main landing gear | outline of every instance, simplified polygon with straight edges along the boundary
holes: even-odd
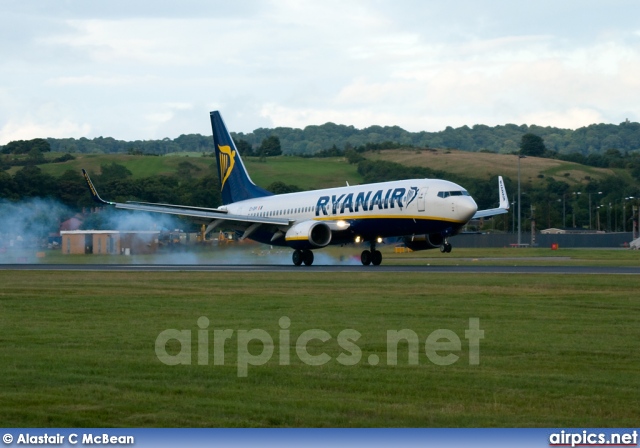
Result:
[[[292,258],[294,265],[299,266],[303,263],[307,266],[311,266],[314,260],[314,256],[312,251],[307,249],[303,250],[298,249],[293,252]]]
[[[445,239],[443,243],[440,247],[440,252],[443,253],[450,253],[452,249],[452,245],[450,243],[449,244],[447,239]]]
[[[370,250],[364,250],[361,254],[361,263],[366,266],[372,264],[376,266],[380,265],[382,261],[382,256],[381,252],[375,249],[375,241],[372,241],[370,245]]]

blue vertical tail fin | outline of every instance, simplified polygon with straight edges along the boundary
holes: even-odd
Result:
[[[255,185],[248,174],[240,156],[219,112],[213,110],[210,114],[216,158],[218,166],[222,199],[225,205],[243,200],[273,195],[273,194]]]

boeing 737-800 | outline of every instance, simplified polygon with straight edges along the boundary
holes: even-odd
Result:
[[[365,243],[370,247],[361,252],[362,265],[380,265],[383,256],[376,246],[386,238],[401,237],[407,246],[415,250],[439,248],[443,253],[452,251],[448,238],[455,235],[472,219],[507,213],[509,205],[502,177],[499,178],[499,208],[477,211],[477,204],[464,188],[450,181],[435,179],[412,179],[275,195],[255,185],[249,175],[219,112],[215,111],[210,114],[223,203],[221,207],[215,208],[136,202],[119,203],[102,200],[84,169],[83,173],[95,201],[115,208],[185,216],[207,225],[205,234],[218,227],[236,231],[241,239],[248,238],[265,244],[290,247],[294,250],[292,260],[295,265],[311,265],[314,259],[313,250],[336,244]]]

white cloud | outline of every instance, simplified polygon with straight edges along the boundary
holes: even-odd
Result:
[[[412,131],[436,131],[448,126],[519,123],[577,127],[600,121],[617,123],[626,119],[640,121],[640,33],[634,20],[640,8],[635,2],[617,0],[589,7],[578,1],[554,2],[543,0],[539,6],[513,4],[507,9],[502,2],[377,1],[282,1],[243,3],[241,8],[221,1],[189,1],[184,8],[141,2],[109,12],[99,4],[80,4],[63,7],[44,2],[41,9],[21,3],[13,4],[0,19],[0,57],[1,74],[0,123],[3,139],[62,130],[72,137],[101,135],[130,140],[209,132],[207,114],[210,109],[220,109],[234,131],[248,132],[258,127],[276,125],[302,127],[329,121],[363,127],[374,125],[398,125]],[[42,104],[57,105],[52,113],[39,113]]]
[[[582,108],[572,108],[567,110],[553,111],[549,110],[529,112],[520,116],[516,123],[536,124],[542,126],[550,126],[573,129],[584,126],[586,124],[599,123],[603,121],[602,116],[597,110]]]
[[[331,122],[338,124],[352,125],[358,128],[363,128],[378,123],[388,123],[394,116],[383,111],[363,110],[362,109],[349,111],[342,109],[313,109],[291,108],[274,104],[267,104],[261,111],[262,116],[268,118],[274,127],[294,127],[303,128],[309,125]]]
[[[70,136],[85,136],[90,134],[92,127],[88,124],[76,123],[66,119],[59,121],[40,122],[28,119],[20,122],[12,121],[7,122],[0,130],[0,144],[5,144],[11,141],[18,140],[30,140],[36,138],[67,138]]]
[[[145,115],[144,117],[147,123],[146,129],[155,133],[157,132],[158,128],[174,119],[180,111],[188,111],[193,109],[193,105],[188,103],[167,103],[158,106],[154,111]]]
[[[45,85],[58,86],[114,86],[133,85],[150,81],[150,77],[117,76],[103,76],[85,75],[83,76],[65,76],[49,79],[45,81]]]

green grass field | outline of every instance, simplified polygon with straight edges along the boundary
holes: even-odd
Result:
[[[152,156],[139,156],[119,154],[76,154],[74,160],[61,163],[38,165],[44,172],[58,177],[68,170],[80,172],[82,168],[94,173],[100,173],[100,166],[104,164],[116,163],[126,166],[132,173],[132,177],[136,179],[159,175],[176,174],[180,163],[186,161],[195,166],[199,171],[195,170],[192,175],[199,177],[206,175],[211,169],[211,165],[216,163],[213,157],[191,157],[187,155],[158,157]],[[9,172],[13,174],[21,167],[13,167]]]
[[[362,183],[362,178],[357,171],[357,166],[348,164],[344,158],[320,158],[312,159],[297,157],[282,157],[268,158],[266,162],[260,162],[258,158],[252,157],[245,161],[248,172],[255,183],[262,186],[267,186],[274,181],[282,181],[288,184],[296,185],[303,189],[313,189],[339,187],[345,186],[347,181],[352,185]]]
[[[259,185],[265,187],[276,181],[283,181],[287,184],[294,184],[303,189],[314,189],[344,186],[346,182],[357,184],[362,182],[362,178],[357,172],[357,166],[347,164],[343,158],[324,158],[312,159],[297,157],[273,157],[261,162],[258,157],[247,157],[244,162],[254,182]],[[197,168],[191,172],[194,177],[201,177],[217,169],[214,157],[202,157],[195,153],[179,153],[161,157],[114,154],[76,154],[76,160],[61,163],[38,165],[44,172],[58,177],[68,170],[80,172],[82,168],[94,173],[100,173],[100,165],[114,163],[122,164],[132,172],[132,177],[136,179],[160,175],[177,175],[180,163],[187,161]],[[13,167],[8,173],[14,174],[22,167]]]
[[[344,157],[318,158],[304,158],[296,156],[277,156],[262,161],[257,157],[245,157],[244,162],[254,182],[264,188],[277,181],[295,185],[305,190],[344,186],[347,181],[352,185],[362,183],[362,177],[357,171],[357,166],[348,164]],[[367,159],[391,161],[408,166],[422,166],[485,181],[493,176],[500,175],[513,179],[517,178],[517,159],[512,155],[439,149],[435,150],[404,149],[367,152],[363,154]],[[68,170],[80,172],[82,167],[93,173],[99,173],[101,164],[119,163],[128,168],[135,179],[161,175],[177,175],[180,164],[186,161],[195,167],[189,176],[201,177],[217,169],[214,157],[202,157],[201,153],[184,152],[160,156],[140,156],[120,154],[73,154],[77,159],[61,163],[53,163],[38,165],[44,172],[58,177]],[[613,175],[620,177],[633,185],[637,184],[627,169],[596,168],[575,163],[552,159],[528,157],[520,163],[522,179],[525,186],[534,185],[538,188],[543,188],[549,178],[568,183],[572,188],[577,188],[593,180],[600,180]],[[7,171],[12,175],[22,168],[16,166]],[[60,156],[60,153],[51,153],[46,156],[51,159]]]
[[[515,276],[366,273],[351,274],[289,273],[187,273],[21,272],[1,271],[0,276],[0,418],[5,426],[155,427],[242,426],[350,427],[393,426],[429,427],[504,426],[567,427],[634,426],[640,417],[640,382],[638,277],[626,276]],[[269,363],[248,367],[247,377],[238,377],[238,330],[264,329],[273,339],[275,348]],[[165,365],[155,356],[156,337],[166,329],[191,330],[193,348],[191,365]],[[425,341],[433,330],[449,329],[462,340],[457,362],[447,366],[433,364],[425,353]],[[398,365],[386,365],[387,330],[413,330],[420,339],[419,365],[409,365],[407,344],[399,344]],[[331,334],[331,340],[309,342],[310,354],[328,354],[331,360],[322,366],[306,365],[296,356],[295,341],[306,330],[321,329]],[[339,332],[353,328],[362,334],[357,344],[363,356],[355,366],[345,366],[336,361],[340,353],[351,354],[336,343]],[[469,365],[469,348],[465,334],[470,318],[478,318],[485,337],[480,342],[480,365]],[[208,365],[198,365],[198,317],[208,317]],[[234,330],[225,347],[224,365],[214,365],[215,332],[226,329]],[[281,350],[279,318],[290,318],[290,342]],[[260,355],[262,343],[255,341],[248,345],[251,355]],[[280,365],[279,353],[290,351],[290,365]],[[179,354],[179,343],[166,344],[169,355]],[[370,354],[380,357],[379,365],[368,365]]]

